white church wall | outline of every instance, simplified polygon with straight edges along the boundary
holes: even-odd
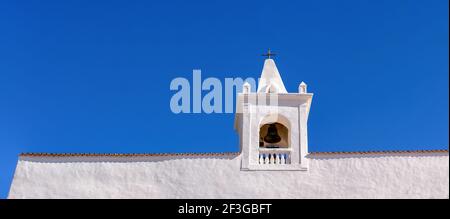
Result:
[[[240,153],[155,155],[151,154],[94,155],[90,154],[78,155],[68,154],[27,154],[20,156],[8,198],[245,198],[249,199],[282,198],[449,198],[449,166],[448,151],[384,152],[316,153],[308,153],[307,122],[313,94],[308,92],[305,82],[300,83],[298,93],[287,93],[278,70],[268,51],[257,93],[252,93],[248,83],[244,85],[243,93],[237,95],[235,129],[239,133]],[[287,128],[289,148],[264,148],[259,146],[261,125],[278,122]],[[277,153],[289,153],[289,162],[276,161],[261,162],[261,154],[265,157],[280,158]],[[275,98],[277,103],[260,101]],[[251,101],[261,96],[257,103]]]
[[[182,156],[118,157],[82,157],[20,156],[8,198],[449,198],[449,165],[448,152],[442,153],[374,154],[328,155],[312,154],[308,155],[309,165],[308,171],[240,171],[241,155],[201,157]]]

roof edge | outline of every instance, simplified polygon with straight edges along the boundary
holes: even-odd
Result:
[[[308,154],[313,155],[346,155],[359,154],[363,155],[368,154],[418,154],[443,153],[449,153],[449,149],[435,149],[431,150],[392,150],[372,151],[351,151],[345,152],[347,151],[329,152],[311,152]]]
[[[214,152],[210,153],[20,153],[19,156],[22,157],[155,157],[178,156],[194,156],[198,157],[209,156],[236,156],[242,154],[239,152]],[[436,150],[397,150],[375,151],[347,151],[325,152],[310,152],[309,155],[351,155],[380,154],[408,154],[427,153],[425,154],[434,153],[449,153],[449,149],[438,149]]]
[[[209,153],[20,153],[19,156],[24,157],[106,157],[137,157],[164,156],[230,156],[239,155],[241,152],[218,152],[216,153],[213,152]]]

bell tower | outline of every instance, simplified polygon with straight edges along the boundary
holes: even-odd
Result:
[[[298,88],[298,92],[288,94],[275,63],[269,50],[268,56],[265,60],[263,68],[256,92],[253,93],[249,83],[244,83],[242,93],[238,93],[237,98],[237,111],[235,115],[235,130],[239,133],[241,156],[241,170],[308,170],[308,160],[305,158],[308,153],[308,133],[307,122],[313,94],[307,92],[307,87],[305,83],[301,82]]]

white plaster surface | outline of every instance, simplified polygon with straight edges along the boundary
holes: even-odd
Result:
[[[308,171],[241,171],[241,155],[208,157],[68,157],[20,157],[8,198],[449,198],[449,164],[448,153],[424,154],[411,154],[351,155],[308,155],[309,165]]]
[[[281,76],[279,72],[273,59],[266,59],[263,68],[258,86],[257,92],[260,93],[269,93],[267,92],[274,93],[288,93],[281,78]]]

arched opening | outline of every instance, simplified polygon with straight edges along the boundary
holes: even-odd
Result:
[[[267,94],[268,93],[278,93],[278,88],[272,84],[271,84],[267,86],[265,90]]]
[[[291,163],[291,144],[290,140],[291,136],[291,124],[288,118],[278,113],[269,113],[260,120],[259,131],[259,144],[258,163],[262,165],[271,164],[278,164],[282,165]]]
[[[267,123],[261,126],[259,132],[259,147],[262,148],[289,148],[289,131],[287,127],[280,123],[276,122],[272,123]]]

